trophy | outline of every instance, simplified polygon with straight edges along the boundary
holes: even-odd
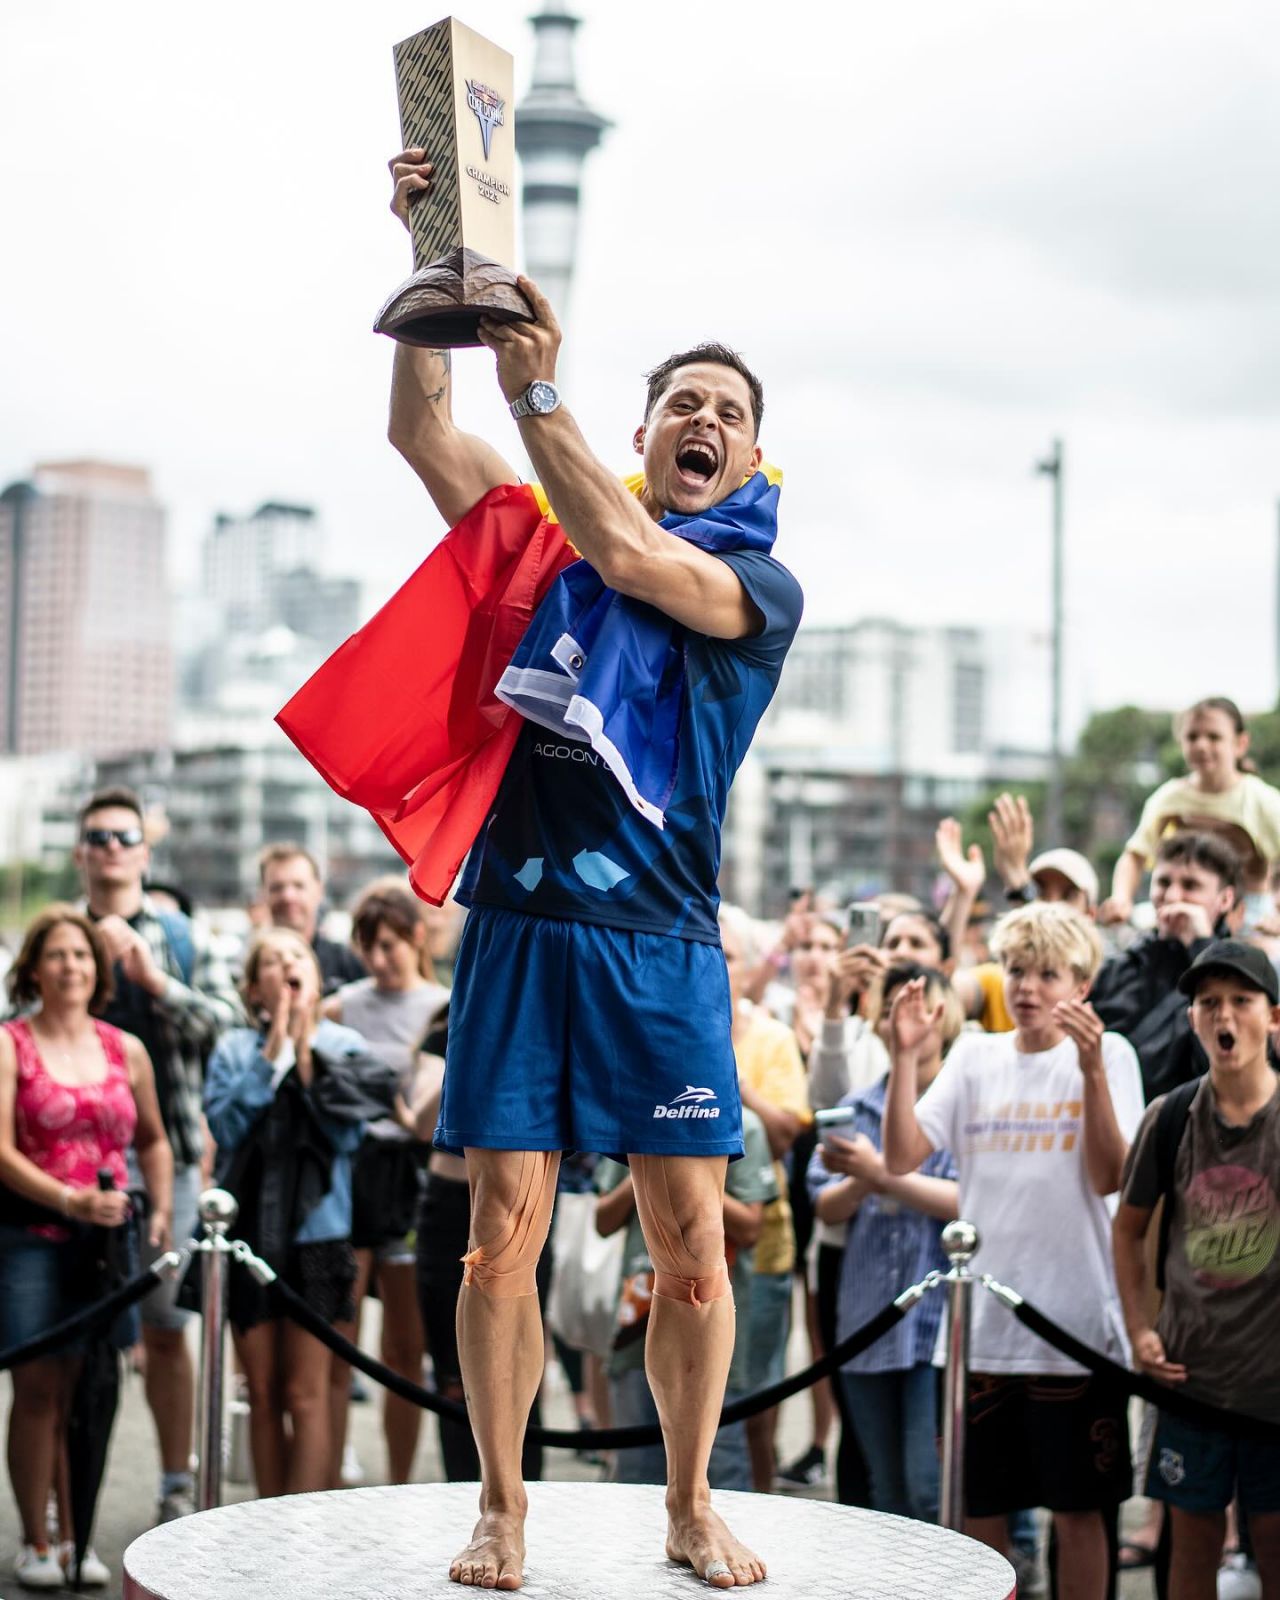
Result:
[[[529,305],[515,285],[514,185],[513,62],[510,54],[456,20],[447,17],[396,45],[394,53],[403,148],[423,148],[434,167],[432,189],[415,197],[409,206],[415,272],[387,299],[373,328],[404,343],[435,348],[478,346],[477,325],[482,316],[498,321],[531,320]]]

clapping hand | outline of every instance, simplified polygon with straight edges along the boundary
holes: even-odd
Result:
[[[1082,1000],[1068,999],[1058,1003],[1053,1010],[1054,1020],[1077,1045],[1082,1071],[1102,1067],[1102,1041],[1105,1029],[1103,1022],[1091,1005]]]
[[[917,1052],[931,1033],[939,1027],[943,1019],[944,1005],[940,999],[931,1009],[927,1004],[924,978],[916,978],[901,986],[895,995],[890,1012],[890,1037],[895,1054],[911,1055]]]

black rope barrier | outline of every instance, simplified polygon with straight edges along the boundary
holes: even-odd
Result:
[[[1012,1303],[997,1290],[995,1295],[1025,1327],[1063,1354],[1133,1395],[1149,1402],[1162,1410],[1205,1427],[1271,1443],[1280,1443],[1280,1424],[1258,1417],[1222,1409],[1113,1361],[1083,1343],[1024,1300]]]
[[[162,1282],[162,1271],[156,1263],[100,1300],[69,1317],[43,1333],[0,1353],[0,1371],[52,1354],[65,1345],[111,1321],[122,1312],[143,1298]]]
[[[272,1285],[285,1314],[326,1345],[333,1353],[397,1396],[438,1415],[467,1425],[467,1407],[399,1375],[344,1337],[320,1316],[289,1286],[277,1278]],[[914,1302],[900,1296],[809,1367],[773,1385],[737,1400],[721,1411],[720,1428],[766,1410],[829,1375],[878,1340],[901,1320]],[[526,1437],[533,1443],[576,1450],[631,1448],[660,1443],[663,1434],[657,1423],[625,1427],[564,1430],[530,1425]]]

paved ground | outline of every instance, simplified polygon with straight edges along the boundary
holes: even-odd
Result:
[[[111,1588],[97,1593],[119,1600],[121,1559],[125,1547],[152,1524],[155,1510],[156,1462],[154,1436],[139,1377],[126,1378],[105,1487],[99,1507],[94,1546],[114,1573]],[[385,1459],[376,1402],[351,1407],[351,1437],[370,1484],[384,1482]],[[20,1534],[11,1493],[0,1493],[0,1596],[8,1600],[25,1593],[10,1576]],[[789,1461],[809,1443],[811,1414],[807,1396],[801,1395],[782,1408],[779,1441],[780,1457]],[[426,1418],[416,1466],[415,1481],[431,1482],[443,1479],[434,1418]],[[600,1469],[586,1465],[567,1451],[549,1450],[547,1477],[553,1481],[593,1481],[601,1476]],[[559,1368],[550,1369],[545,1402],[550,1426],[573,1427],[573,1412]],[[1121,1600],[1150,1600],[1154,1592],[1149,1574],[1136,1574],[1123,1581]],[[365,1314],[364,1344],[376,1350],[378,1306],[372,1302]],[[227,1482],[224,1498],[228,1502],[248,1498],[253,1491],[248,1483]],[[794,1339],[788,1368],[796,1371],[803,1363],[803,1351]],[[8,1402],[7,1383],[0,1404],[0,1426],[6,1422]],[[815,1498],[830,1498],[830,1489],[812,1491]]]

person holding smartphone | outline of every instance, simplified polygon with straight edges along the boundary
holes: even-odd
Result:
[[[833,1112],[819,1113],[820,1142],[809,1163],[808,1180],[820,1222],[848,1225],[838,1279],[836,1339],[844,1339],[905,1288],[934,1269],[947,1269],[940,1242],[942,1224],[958,1215],[955,1164],[948,1150],[932,1150],[916,1173],[894,1176],[886,1167],[882,1151],[882,1128],[888,1074],[867,1090],[848,1093]],[[936,1448],[937,1375],[931,1361],[944,1301],[932,1295],[891,1334],[846,1364],[838,1375],[845,1406],[869,1469],[874,1509],[936,1522],[940,1472]],[[941,1069],[946,1052],[961,1032],[964,1015],[944,975],[914,963],[891,968],[884,985],[878,1028],[887,1032],[892,1001],[906,986],[918,982],[929,1010],[929,1025],[919,1049],[918,1092],[923,1093]],[[847,1122],[833,1121],[843,1110]]]

